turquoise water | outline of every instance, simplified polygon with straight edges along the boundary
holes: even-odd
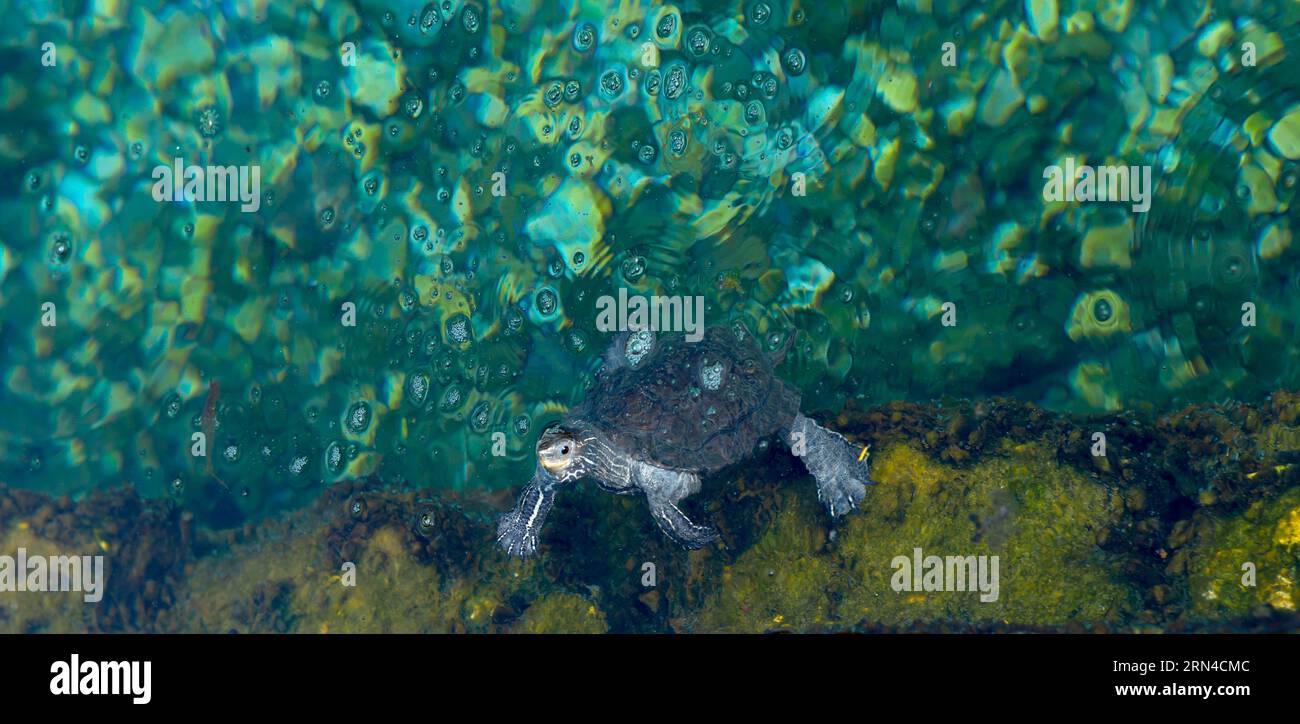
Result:
[[[961,2],[957,0],[832,3],[475,2],[236,2],[6,3],[0,38],[0,160],[6,181],[0,199],[0,475],[7,484],[61,494],[129,483],[148,497],[171,497],[210,526],[224,527],[308,501],[340,479],[376,474],[390,483],[473,489],[513,487],[528,479],[538,432],[585,395],[612,335],[597,325],[598,298],[618,294],[702,296],[707,325],[741,327],[778,347],[795,334],[782,376],[803,391],[806,411],[835,414],[847,403],[1009,396],[1061,411],[1152,414],[1199,402],[1256,401],[1297,383],[1300,273],[1292,240],[1300,142],[1300,77],[1292,71],[1300,8],[1279,2]],[[1045,197],[1046,169],[1066,164],[1150,168],[1150,206]],[[233,165],[246,184],[216,201],[217,179],[188,202],[155,169]]]

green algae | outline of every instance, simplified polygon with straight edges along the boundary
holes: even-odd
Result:
[[[913,450],[896,446],[883,453],[875,471],[883,504],[879,514],[872,512],[848,523],[839,545],[855,573],[870,584],[856,588],[844,599],[845,610],[869,622],[891,624],[918,621],[1010,621],[1029,626],[1060,626],[1066,623],[1118,623],[1130,619],[1140,603],[1128,583],[1114,576],[1118,560],[1098,547],[1099,536],[1119,522],[1121,511],[1114,491],[1074,469],[1052,462],[1047,446],[1032,444],[1006,445],[1006,450],[967,469],[938,466]],[[884,565],[896,555],[909,555],[915,546],[930,554],[999,556],[1000,593],[996,602],[984,603],[974,593],[896,594],[885,585],[894,572]]]
[[[818,510],[806,496],[783,495],[770,524],[755,544],[738,557],[734,564],[723,567],[716,593],[703,607],[692,626],[695,631],[739,633],[785,630],[803,631],[832,622],[831,596],[838,567],[834,558],[825,553],[826,531],[817,521]]]
[[[1116,572],[1124,559],[1101,549],[1097,542],[1122,519],[1123,507],[1115,491],[1074,469],[1047,461],[1046,446],[1020,443],[965,469],[939,464],[913,448],[897,444],[873,455],[873,476],[879,483],[871,489],[864,511],[847,518],[830,543],[816,506],[786,500],[766,533],[723,572],[718,596],[699,617],[702,630],[761,631],[777,629],[812,630],[829,626],[919,625],[955,621],[973,623],[1008,622],[1023,626],[1060,626],[1069,623],[1122,625],[1141,607],[1141,596]],[[911,557],[917,547],[927,555],[998,556],[1000,563],[1000,593],[996,601],[982,603],[972,581],[969,591],[896,591],[891,584],[898,570],[891,565],[896,556]]]
[[[1235,516],[1209,519],[1199,526],[1197,539],[1192,545],[1187,563],[1192,615],[1198,618],[1219,619],[1228,616],[1243,616],[1261,609],[1294,612],[1300,593],[1300,490],[1292,489],[1272,500],[1256,502]]]
[[[27,595],[11,591],[0,591],[0,633],[77,633],[93,629],[93,606],[86,605],[82,591],[63,591]],[[84,551],[71,546],[35,536],[30,529],[19,524],[7,530],[0,530],[0,545],[7,555],[15,555],[19,548],[49,556],[65,556],[82,555]]]
[[[484,632],[492,630],[491,613],[510,592],[510,578],[504,573],[477,578],[443,573],[414,559],[396,529],[385,527],[373,532],[355,561],[336,563],[325,556],[311,537],[264,541],[234,546],[222,556],[204,559],[193,571],[192,596],[179,602],[189,619],[182,622],[183,629],[210,632],[271,630],[308,633],[423,633]],[[344,564],[352,563],[351,576]]]
[[[604,615],[591,601],[580,595],[568,593],[553,593],[539,599],[527,608],[510,629],[515,633],[543,634],[548,633],[573,633],[590,634],[605,633],[608,628]]]

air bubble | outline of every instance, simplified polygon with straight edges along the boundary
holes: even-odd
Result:
[[[333,441],[327,448],[325,454],[326,467],[331,473],[336,474],[342,471],[345,465],[345,458],[344,445],[338,441]]]
[[[586,333],[579,329],[572,329],[566,336],[566,344],[572,353],[579,354],[584,352],[588,344]]]
[[[782,55],[781,60],[783,66],[788,74],[792,76],[797,76],[802,75],[806,67],[806,59],[804,53],[799,48],[791,48]]]
[[[1096,301],[1093,306],[1092,313],[1095,320],[1100,323],[1107,323],[1113,316],[1114,311],[1111,302],[1104,298]]]
[[[418,534],[423,537],[427,537],[433,534],[436,528],[436,519],[432,511],[426,510],[417,518],[416,526]]]
[[[590,23],[582,23],[575,32],[573,39],[574,48],[579,52],[584,53],[590,50],[593,46],[595,42],[596,32],[595,27]]]
[[[674,129],[669,133],[668,142],[669,152],[675,157],[680,157],[684,155],[688,145],[688,136],[684,130],[680,129]]]
[[[649,330],[640,330],[629,334],[624,350],[624,355],[629,365],[635,368],[643,360],[652,353],[655,347],[655,337],[653,332]]]
[[[792,146],[794,141],[792,131],[788,128],[781,128],[776,135],[776,145],[778,149],[783,151],[788,149]]]
[[[439,409],[445,413],[451,412],[460,408],[464,401],[464,396],[461,390],[458,386],[453,384],[445,390],[439,402]]]
[[[424,7],[421,14],[420,23],[420,29],[422,34],[427,34],[441,21],[436,7],[431,3]]]
[[[571,103],[575,103],[581,98],[582,92],[582,87],[580,82],[576,80],[568,80],[563,87],[563,96],[565,100]]]
[[[488,401],[484,400],[476,404],[472,410],[470,416],[470,424],[472,429],[476,432],[482,433],[488,429],[490,422],[491,405]]]
[[[424,102],[418,95],[412,93],[405,96],[403,102],[403,107],[405,114],[409,119],[414,120],[420,116],[423,110]]]
[[[720,361],[712,364],[706,359],[702,364],[699,373],[701,384],[705,389],[713,391],[720,389],[723,383],[724,373],[724,366]]]
[[[221,116],[218,110],[212,106],[208,106],[199,110],[196,116],[196,125],[201,135],[207,138],[212,138],[219,134],[221,127]]]
[[[607,71],[600,77],[600,88],[603,95],[608,99],[613,100],[623,93],[624,85],[624,80],[621,72],[612,69]]]
[[[472,341],[472,333],[470,320],[464,313],[453,315],[446,323],[445,330],[447,339],[455,346],[464,346]]]
[[[349,430],[355,434],[361,434],[368,428],[371,418],[371,407],[364,401],[358,401],[351,406],[347,414],[346,423]]]
[[[558,309],[558,298],[555,292],[548,288],[538,292],[536,296],[536,309],[544,316],[550,316]]]
[[[675,64],[668,69],[664,79],[664,97],[669,100],[675,100],[680,97],[685,88],[686,80],[685,67],[679,64]]]
[[[510,307],[505,314],[504,324],[505,334],[510,335],[514,334],[522,329],[524,320],[523,316],[516,308]]]
[[[182,399],[178,393],[172,392],[164,399],[163,406],[164,412],[169,419],[175,419],[181,410],[182,404]]]
[[[57,265],[63,265],[68,263],[72,255],[72,245],[70,237],[63,233],[59,232],[54,235],[51,243],[50,252],[50,258],[51,262]]]
[[[462,26],[467,33],[473,34],[477,33],[480,28],[480,18],[478,10],[473,5],[467,5],[462,11],[461,18]]]
[[[648,96],[653,97],[659,94],[662,82],[662,76],[658,70],[653,70],[648,73],[642,86]]]
[[[544,94],[543,99],[546,106],[551,109],[558,107],[564,98],[565,94],[563,85],[558,82],[553,82],[547,88]]]
[[[706,28],[697,26],[689,31],[686,38],[686,46],[688,50],[694,57],[699,58],[704,56],[708,53],[712,43],[712,33]]]
[[[640,255],[629,257],[622,262],[622,271],[625,278],[630,282],[634,282],[640,279],[644,274],[646,270],[646,259]]]
[[[668,13],[661,17],[656,26],[656,34],[659,39],[664,40],[670,39],[676,31],[678,22],[678,16],[673,13]]]

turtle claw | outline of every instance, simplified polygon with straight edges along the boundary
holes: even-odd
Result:
[[[526,557],[533,555],[538,547],[538,535],[542,525],[553,504],[555,495],[554,485],[539,470],[522,492],[514,509],[499,519],[496,539],[508,555]]]
[[[527,527],[519,524],[519,516],[517,512],[513,512],[500,517],[498,525],[497,541],[508,555],[522,557],[529,557],[536,552],[538,541],[536,532],[528,530]]]
[[[805,466],[816,480],[819,500],[825,505],[833,518],[837,518],[859,508],[866,497],[866,486],[875,484],[869,477],[867,463],[856,454],[853,446],[841,435],[822,427],[800,414],[790,430],[801,437],[804,448],[800,456]]]
[[[856,478],[847,475],[827,481],[818,477],[818,497],[827,508],[833,518],[840,517],[859,508],[866,495],[866,485],[872,481],[864,482]]]

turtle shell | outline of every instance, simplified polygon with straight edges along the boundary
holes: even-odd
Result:
[[[740,338],[728,328],[711,328],[699,342],[688,342],[682,335],[658,337],[651,352],[635,366],[622,365],[605,374],[573,415],[607,434],[615,448],[658,466],[707,473],[717,471],[750,455],[760,440],[788,429],[799,411],[800,395],[774,374],[771,359],[760,350],[749,333]]]

